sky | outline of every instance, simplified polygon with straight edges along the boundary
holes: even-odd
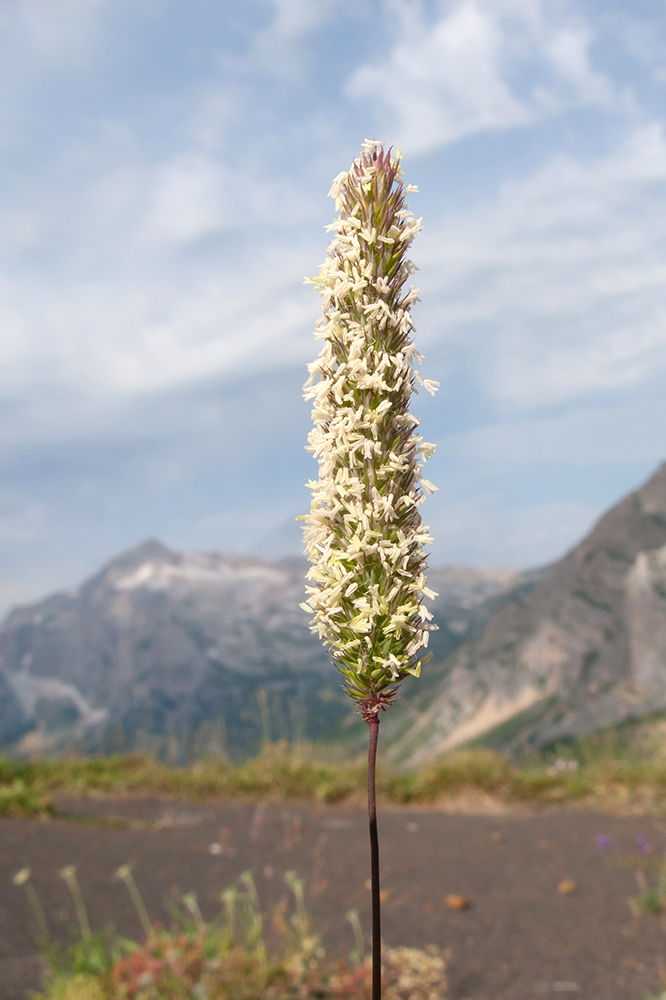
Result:
[[[178,549],[219,550],[274,557],[302,551],[296,516],[306,512],[316,464],[304,449],[311,413],[301,394],[306,364],[319,351],[312,330],[321,308],[316,290],[302,283],[323,261],[335,207],[326,193],[369,137],[401,148],[412,208],[425,223],[412,248],[421,300],[413,312],[424,377],[441,382],[439,394],[415,400],[424,438],[439,448],[426,473],[440,489],[421,509],[435,537],[430,563],[529,567],[552,561],[584,535],[602,511],[647,478],[666,454],[666,0],[125,0],[0,0],[0,610],[75,584],[122,550],[153,536]]]

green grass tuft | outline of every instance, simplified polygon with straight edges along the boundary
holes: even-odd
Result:
[[[304,800],[329,803],[359,800],[365,795],[366,767],[364,759],[335,758],[329,748],[313,746],[290,746],[283,742],[267,745],[257,757],[236,765],[222,758],[206,758],[188,767],[170,766],[149,756],[110,756],[106,758],[22,761],[0,758],[0,815],[52,816],[51,798],[59,794],[79,796],[125,796],[154,795],[189,801],[215,801],[242,797]],[[654,739],[638,742],[623,731],[600,734],[517,764],[489,748],[473,746],[454,751],[411,771],[397,771],[383,765],[378,776],[378,793],[385,801],[407,805],[426,804],[470,791],[495,797],[507,803],[565,804],[583,801],[592,806],[638,804],[658,810],[666,809],[666,734],[664,720],[658,720],[665,737],[658,745]]]

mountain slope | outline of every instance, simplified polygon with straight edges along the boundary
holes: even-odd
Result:
[[[356,722],[349,702],[340,689],[340,680],[320,642],[308,630],[308,616],[298,607],[304,596],[305,560],[288,559],[271,562],[216,553],[179,553],[151,540],[117,557],[73,593],[60,593],[10,613],[0,633],[0,739],[18,752],[38,752],[69,744],[80,750],[150,749],[178,758],[222,744],[233,754],[255,751],[263,738],[314,739],[338,737]],[[489,599],[496,599],[521,577],[517,572],[450,567],[432,572],[433,586],[443,591],[434,608],[442,630],[435,634],[435,650],[442,658],[463,642]]]
[[[428,685],[401,705],[391,726],[394,759],[414,763],[475,739],[519,754],[666,708],[666,465],[662,465],[648,482],[605,514],[585,539],[553,566],[532,588],[523,588],[492,617],[478,638],[463,645],[442,663],[432,668]]]
[[[320,646],[312,643],[304,616],[298,607],[303,591],[303,568],[299,560],[285,560],[274,564],[217,554],[180,554],[152,540],[118,557],[73,594],[56,594],[40,603],[11,612],[0,634],[0,665],[11,688],[37,727],[25,746],[46,747],[65,733],[124,748],[150,744],[150,736],[188,746],[204,724],[219,730],[228,744],[239,750],[255,744],[261,735],[261,712],[293,710],[293,719],[264,719],[264,731],[275,739],[300,727],[300,735],[311,737],[321,728],[327,731],[347,712],[341,697],[323,701],[317,695],[327,686],[328,660]],[[256,695],[260,687],[265,693],[258,703]]]

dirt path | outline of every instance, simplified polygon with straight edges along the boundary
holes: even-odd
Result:
[[[666,922],[655,914],[633,915],[628,901],[639,894],[637,876],[655,882],[654,867],[666,850],[666,823],[652,818],[609,816],[588,811],[554,810],[535,815],[472,816],[414,809],[383,809],[379,817],[385,894],[383,935],[386,943],[423,946],[431,942],[450,949],[450,1000],[524,1000],[553,996],[595,1000],[645,1000],[647,992],[659,992],[659,963],[666,960]],[[26,989],[38,987],[40,966],[31,937],[34,928],[23,890],[12,885],[12,874],[28,864],[56,937],[65,940],[74,919],[72,903],[58,870],[66,864],[76,864],[93,928],[114,922],[121,933],[139,938],[140,929],[125,888],[112,877],[119,865],[130,860],[152,919],[170,920],[165,906],[182,892],[196,891],[205,917],[218,912],[220,891],[246,869],[253,870],[263,906],[268,912],[286,890],[281,875],[291,868],[307,879],[310,908],[332,954],[347,954],[354,944],[345,911],[357,906],[365,929],[369,928],[367,832],[363,810],[295,804],[259,806],[249,803],[231,803],[208,807],[149,800],[124,801],[60,800],[62,812],[123,816],[158,828],[125,828],[56,821],[0,820],[0,1000],[23,1000]],[[471,908],[453,912],[444,903],[448,894],[470,897]],[[640,858],[635,836],[642,835],[654,846],[654,854]],[[607,852],[598,850],[597,834],[613,838]],[[576,892],[562,895],[558,889],[566,881],[576,882]]]

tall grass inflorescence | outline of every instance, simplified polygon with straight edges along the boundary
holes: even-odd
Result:
[[[340,214],[328,230],[335,233],[317,278],[309,279],[322,293],[322,315],[315,332],[324,342],[320,355],[308,368],[305,397],[314,401],[308,448],[319,462],[319,480],[309,483],[313,495],[304,535],[310,566],[305,609],[313,614],[312,628],[330,650],[346,689],[369,726],[368,793],[371,848],[373,928],[373,1000],[378,1000],[381,984],[379,873],[375,794],[375,768],[379,715],[394,699],[398,685],[409,673],[418,677],[432,624],[422,598],[437,596],[425,586],[426,544],[433,542],[418,510],[425,496],[436,488],[422,476],[422,464],[436,449],[418,434],[419,420],[408,411],[417,382],[433,394],[439,383],[423,380],[413,364],[422,360],[412,340],[411,306],[417,299],[417,289],[403,287],[416,268],[407,257],[408,248],[422,226],[407,207],[406,194],[416,188],[404,185],[399,155],[368,140],[349,171],[336,177],[330,193]]]

